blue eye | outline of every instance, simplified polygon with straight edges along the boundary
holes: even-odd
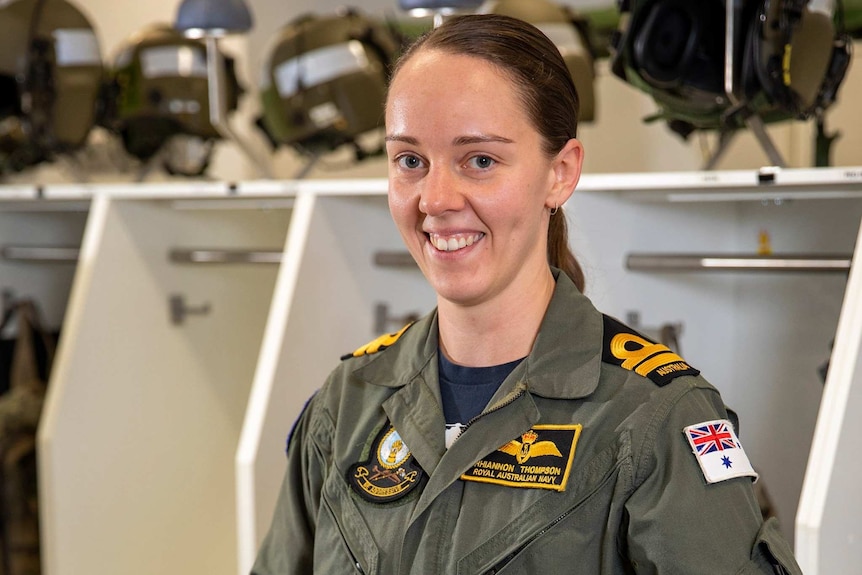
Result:
[[[473,157],[468,161],[472,166],[482,170],[487,169],[491,167],[495,164],[495,160],[488,156],[483,155],[479,155]]]
[[[421,159],[414,155],[405,155],[397,158],[397,163],[402,167],[408,169],[416,169],[421,167],[423,163]]]

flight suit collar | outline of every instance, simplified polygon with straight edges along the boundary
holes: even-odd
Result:
[[[552,268],[556,283],[552,298],[532,350],[525,362],[527,371],[525,378],[529,391],[543,397],[565,399],[581,398],[591,394],[596,388],[601,367],[602,317],[586,296],[580,293],[568,276],[556,268]],[[437,310],[408,328],[390,350],[379,353],[366,364],[353,372],[354,376],[367,383],[389,387],[401,387],[413,381],[436,356],[438,345]]]
[[[407,329],[391,348],[375,354],[366,364],[352,372],[352,376],[366,383],[385,387],[396,388],[394,392],[383,404],[383,408],[391,424],[396,428],[418,462],[427,473],[432,473],[445,452],[445,420],[441,405],[436,357],[438,345],[437,315],[435,311],[418,321]]]
[[[561,399],[576,399],[590,395],[597,387],[601,366],[602,316],[561,270],[553,269],[556,280],[555,290],[532,351],[525,361],[514,370],[497,392],[485,412],[495,411],[502,404],[506,405],[506,417],[510,423],[521,422],[511,428],[513,437],[539,420],[540,416],[530,395]],[[352,375],[367,383],[398,389],[383,404],[384,410],[422,467],[432,474],[446,452],[444,435],[445,421],[441,405],[437,368],[438,334],[436,310],[409,328],[391,348],[375,354],[365,365],[356,369]],[[484,415],[476,423],[477,428],[491,423]],[[517,410],[523,416],[512,419],[512,410]],[[482,445],[480,451],[489,447]]]
[[[373,355],[367,363],[353,371],[352,375],[363,382],[386,387],[402,387],[414,380],[436,355],[438,344],[437,312],[435,310],[410,326],[390,348]]]
[[[587,297],[581,294],[569,277],[558,269],[552,269],[556,280],[555,289],[532,350],[526,361],[525,381],[529,392],[542,397],[557,399],[578,399],[590,395],[597,387],[601,368],[603,323],[601,314],[593,305]]]

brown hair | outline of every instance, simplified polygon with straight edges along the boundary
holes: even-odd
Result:
[[[544,140],[544,152],[550,157],[555,156],[577,133],[579,98],[569,71],[558,49],[544,34],[531,24],[508,16],[492,14],[452,16],[440,26],[421,36],[402,54],[392,73],[393,79],[406,61],[423,48],[438,50],[451,54],[472,56],[488,61],[506,73],[512,80],[519,93],[527,115]],[[549,264],[563,270],[573,281],[580,291],[584,290],[585,280],[583,271],[569,247],[566,218],[560,206],[550,217],[547,252]]]

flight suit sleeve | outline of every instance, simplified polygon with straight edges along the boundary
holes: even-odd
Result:
[[[315,524],[320,502],[321,487],[323,483],[325,466],[321,451],[310,436],[315,423],[314,412],[314,397],[303,410],[290,435],[287,448],[287,466],[270,528],[260,548],[250,575],[305,575],[313,572],[313,563]]]
[[[741,476],[708,483],[683,429],[699,423],[729,418],[719,395],[714,389],[695,387],[684,391],[664,412],[656,414],[641,438],[634,469],[634,490],[626,502],[626,532],[621,543],[636,573],[661,575],[676,574],[695,575],[735,574],[802,575],[790,547],[781,535],[774,519],[764,522],[752,487],[753,477]]]

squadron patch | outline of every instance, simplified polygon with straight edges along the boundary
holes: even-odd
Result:
[[[340,360],[345,360],[354,357],[359,357],[365,355],[370,355],[383,350],[395,343],[414,322],[410,322],[397,332],[383,335],[362,346],[351,353],[341,356]]]
[[[423,471],[409,449],[393,426],[387,424],[373,441],[370,457],[367,461],[352,465],[347,472],[347,480],[353,490],[365,500],[376,503],[386,503],[397,500],[405,496],[418,486],[423,475]]]
[[[477,462],[465,473],[461,476],[461,480],[498,484],[512,487],[548,489],[558,491],[565,491],[582,425],[575,425],[536,425],[516,439],[509,442]]]
[[[707,483],[715,483],[736,477],[751,476],[756,480],[759,476],[754,470],[736,435],[732,424],[727,420],[713,420],[686,427],[682,430],[701,468]]]
[[[613,318],[604,315],[603,350],[603,362],[615,364],[649,378],[657,385],[664,386],[678,376],[700,374],[699,370],[692,367],[681,357],[664,345],[650,341]]]

